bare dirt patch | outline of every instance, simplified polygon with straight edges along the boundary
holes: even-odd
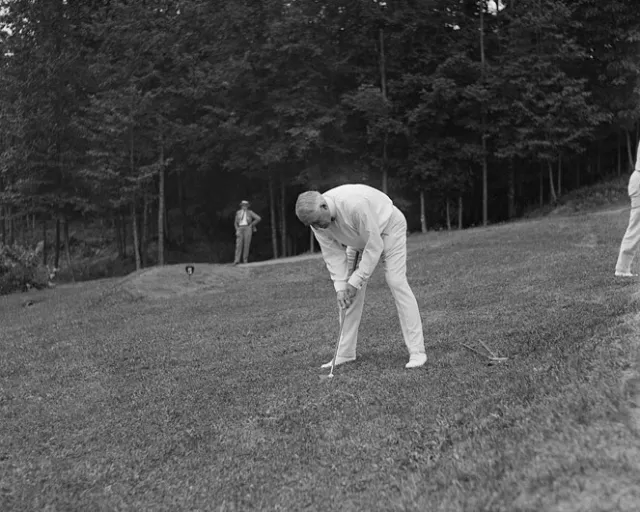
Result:
[[[245,279],[249,274],[249,269],[240,266],[205,264],[194,265],[194,272],[190,278],[186,270],[186,265],[181,264],[150,268],[130,275],[117,286],[118,291],[125,293],[136,299],[163,299],[198,293],[221,293],[239,281]]]

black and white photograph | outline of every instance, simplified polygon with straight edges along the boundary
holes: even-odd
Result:
[[[0,512],[565,512],[640,512],[640,1],[627,0],[0,0]]]

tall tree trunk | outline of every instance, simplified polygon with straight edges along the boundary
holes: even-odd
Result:
[[[634,168],[634,164],[635,164],[633,155],[633,151],[632,149],[633,145],[631,139],[631,135],[629,130],[625,130],[627,145],[628,161],[629,163],[628,170],[630,170]]]
[[[315,238],[312,230],[309,227],[310,239],[310,253],[315,253]]]
[[[555,189],[553,173],[553,168],[552,161],[548,160],[547,164],[548,168],[549,186],[550,193],[551,199],[552,204],[555,205],[557,202],[557,197]]]
[[[128,234],[126,218],[125,213],[120,213],[120,222],[122,238],[123,259],[127,259],[127,250],[128,242],[127,244]]]
[[[271,229],[272,247],[273,258],[276,259],[278,258],[278,248],[277,229],[277,225],[274,183],[273,182],[273,175],[271,171],[269,171],[269,196],[270,218]]]
[[[385,54],[384,41],[384,31],[381,27],[379,30],[379,66],[381,82],[381,91],[383,99],[386,103],[387,95],[386,70]]]
[[[47,231],[47,220],[43,218],[42,223],[43,250],[42,253],[43,265],[46,267],[48,263],[48,254]]]
[[[146,268],[148,263],[148,249],[149,227],[149,194],[145,186],[143,201],[143,210],[142,231],[140,249],[142,266]]]
[[[0,204],[0,235],[1,233],[0,241],[0,245],[6,244],[6,208],[4,204]],[[0,192],[4,192],[4,181],[0,174]]]
[[[388,169],[387,165],[388,157],[388,133],[385,133],[383,143],[383,148],[382,171],[382,191],[386,194],[388,194]]]
[[[483,105],[482,110],[482,131],[481,135],[482,141],[482,225],[485,226],[489,223],[489,179],[487,165],[487,137],[486,128],[487,118]],[[481,67],[482,83],[484,83],[486,76],[486,67],[484,49],[484,13],[485,7],[484,2],[480,7],[480,63]]]
[[[10,210],[9,225],[9,229],[10,245],[15,245],[16,241],[16,236],[15,215],[15,211],[14,207],[11,207]]]
[[[448,197],[445,198],[446,208],[446,216],[447,230],[451,231],[451,223],[450,206],[450,202]]]
[[[461,230],[463,229],[463,200],[462,195],[458,195],[458,229]]]
[[[562,192],[562,156],[558,156],[558,167],[557,188],[557,193],[558,197],[561,196]]]
[[[482,120],[481,118],[482,128],[481,138],[482,140],[482,185],[483,189],[482,210],[482,222],[485,227],[488,223],[488,178],[487,147],[486,140],[487,136],[486,131],[486,113],[483,105]],[[484,48],[484,11],[486,6],[483,2],[480,8],[480,43],[481,65],[481,78],[483,85],[486,77],[485,46]]]
[[[172,239],[171,230],[170,232],[171,224],[169,221],[169,214],[168,216],[169,211],[168,206],[166,200],[166,196],[165,198],[165,206],[163,218],[164,220],[164,232],[165,242],[170,242]],[[165,176],[165,191],[166,189],[166,174]]]
[[[20,216],[17,220],[18,225],[20,230],[19,236],[20,242],[23,246],[27,245],[26,242],[26,232],[28,228],[27,224],[28,222],[28,214],[25,214]]]
[[[622,167],[621,163],[622,159],[621,138],[621,134],[619,130],[618,129],[617,136],[617,175],[620,177],[622,174]]]
[[[9,230],[9,243],[12,247],[15,243],[15,236],[14,213],[14,209],[13,207],[9,207],[9,220],[8,224]]]
[[[178,183],[178,192],[179,206],[181,214],[181,228],[182,232],[181,237],[181,245],[183,250],[185,250],[189,242],[189,237],[187,217],[186,206],[184,198],[184,171],[180,170],[177,175]]]
[[[486,138],[483,132],[482,143],[483,160],[482,163],[482,183],[483,189],[482,212],[482,222],[485,227],[488,223],[488,169],[486,149]],[[483,114],[483,127],[485,117]]]
[[[2,244],[6,246],[7,240],[7,207],[3,206],[2,207],[2,223],[1,227],[2,231]]]
[[[160,136],[160,148],[159,163],[160,167],[159,172],[158,212],[158,266],[164,266],[164,243],[165,235],[164,231],[165,223],[164,216],[165,218],[165,180],[164,157],[164,150],[162,136]]]
[[[286,211],[286,187],[284,178],[281,175],[280,180],[280,221],[281,253],[282,257],[286,257],[289,255],[287,241],[287,234]]]
[[[55,246],[54,267],[59,269],[60,259],[61,234],[61,226],[60,217],[58,216],[56,217],[55,238]]]
[[[541,209],[544,205],[544,198],[543,181],[544,175],[543,168],[542,164],[540,164],[539,169],[539,201]]]
[[[113,216],[113,222],[115,233],[115,237],[117,245],[118,255],[121,260],[124,256],[122,241],[123,240],[122,236],[121,225],[120,215],[116,212]]]
[[[513,162],[509,162],[509,168],[507,173],[508,179],[508,219],[514,218],[516,214],[515,211],[515,198],[516,194],[515,187],[515,170]]]
[[[388,96],[387,95],[386,64],[384,41],[384,32],[382,28],[379,31],[379,62],[381,95],[382,95],[383,102],[386,106]],[[388,168],[387,164],[388,160],[388,132],[385,131],[383,139],[382,177],[382,191],[386,194],[388,194]]]
[[[134,195],[130,208],[131,212],[132,232],[133,236],[132,247],[136,264],[136,270],[140,270],[140,262],[137,227],[136,199]],[[132,95],[130,114],[131,121],[129,125],[129,155],[130,175],[131,177],[135,176],[135,170],[134,133],[133,116],[134,100]],[[123,226],[126,226],[126,222],[123,215]],[[126,236],[124,242],[125,252],[126,250]]]
[[[425,198],[425,194],[423,189],[421,189],[420,192],[420,212],[421,230],[422,234],[427,233],[427,222],[426,217]]]
[[[72,281],[75,282],[75,277],[71,257],[70,248],[69,225],[69,221],[67,217],[65,217],[64,222],[64,241],[67,260],[67,264],[71,275]]]
[[[135,197],[131,204],[131,218],[133,238],[133,249],[135,260],[136,270],[140,270],[142,267],[140,254],[139,247],[138,224],[138,219],[137,215],[136,202]]]

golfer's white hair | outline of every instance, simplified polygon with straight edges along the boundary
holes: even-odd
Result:
[[[310,224],[316,220],[321,206],[326,203],[322,195],[316,191],[307,191],[299,195],[296,203],[295,212],[300,221],[306,224]]]

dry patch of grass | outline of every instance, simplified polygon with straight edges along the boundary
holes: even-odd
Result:
[[[637,374],[638,334],[635,325],[637,283],[612,278],[618,245],[627,223],[624,213],[548,219],[462,232],[410,237],[409,279],[421,305],[430,360],[425,369],[405,371],[406,355],[394,306],[380,270],[375,273],[368,288],[357,362],[337,368],[333,381],[321,383],[319,365],[331,357],[338,328],[334,294],[322,261],[314,258],[285,265],[250,266],[206,278],[202,267],[204,290],[217,278],[225,282],[221,293],[186,293],[184,266],[159,271],[146,282],[142,273],[128,281],[106,281],[33,294],[42,301],[24,309],[18,297],[0,301],[0,351],[0,508],[4,510],[485,510],[631,510],[640,500],[640,469],[632,418],[635,395],[622,383]],[[492,367],[462,347],[462,343],[478,346],[481,339],[510,361]],[[183,290],[176,297],[161,299],[174,288]]]
[[[119,289],[123,292],[128,293],[134,298],[160,299],[177,298],[184,295],[197,294],[220,293],[235,285],[239,281],[244,280],[248,273],[247,269],[240,266],[208,264],[193,265],[194,271],[191,277],[186,270],[187,264],[180,264],[151,268],[142,270],[125,279]]]

